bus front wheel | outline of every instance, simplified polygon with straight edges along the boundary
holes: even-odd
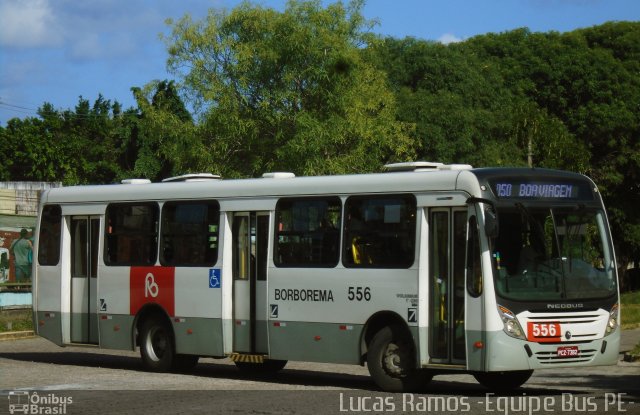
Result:
[[[501,391],[515,389],[524,384],[533,374],[533,370],[522,370],[520,371],[487,372],[475,372],[473,375],[478,382],[485,387],[491,390],[496,390]]]
[[[375,383],[383,390],[393,392],[415,391],[428,383],[431,377],[429,373],[416,368],[415,350],[408,334],[396,327],[387,326],[376,333],[369,344],[367,355],[367,367]]]
[[[175,359],[173,336],[170,327],[166,323],[159,319],[153,318],[149,318],[142,324],[140,350],[144,366],[149,370],[155,372],[164,372],[169,371],[172,367]]]

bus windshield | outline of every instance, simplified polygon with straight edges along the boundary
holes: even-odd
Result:
[[[575,208],[571,209],[528,206],[516,202],[512,207],[498,208],[499,236],[493,241],[492,252],[497,295],[511,300],[552,301],[567,299],[597,299],[609,297],[617,292],[612,251],[605,225],[606,220],[602,211],[597,209]]]

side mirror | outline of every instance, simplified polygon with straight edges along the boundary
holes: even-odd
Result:
[[[494,202],[492,200],[481,198],[472,197],[466,200],[466,204],[477,203],[482,203],[486,205],[485,212],[485,232],[488,238],[496,238],[499,232],[498,217]]]
[[[498,218],[496,212],[493,208],[486,208],[485,211],[485,232],[488,238],[496,238],[499,233],[499,229]]]

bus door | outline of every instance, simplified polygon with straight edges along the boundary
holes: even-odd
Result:
[[[97,277],[100,225],[100,216],[72,216],[70,224],[71,242],[71,331],[71,343],[98,344],[97,295]]]
[[[268,354],[268,318],[266,306],[267,290],[267,263],[269,232],[269,212],[243,212],[234,214],[232,228],[233,260],[233,352]]]
[[[465,329],[465,261],[467,226],[467,208],[435,208],[430,210],[429,253],[429,285],[430,289],[429,322],[429,353],[432,363],[438,364],[461,365],[465,364],[466,356]]]

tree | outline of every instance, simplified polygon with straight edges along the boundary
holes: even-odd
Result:
[[[63,123],[58,112],[49,103],[45,103],[38,111],[41,118],[29,117],[22,120],[16,118],[9,120],[2,139],[2,152],[7,155],[3,164],[5,180],[22,181],[61,181],[63,177],[67,183],[74,183],[77,176],[75,161],[79,151],[75,151],[70,140],[61,139],[60,133]]]
[[[174,81],[154,81],[142,88],[131,88],[138,104],[139,112],[134,130],[125,152],[130,160],[135,160],[133,167],[126,175],[137,177],[142,177],[157,181],[177,174],[191,172],[195,165],[192,160],[199,150],[196,146],[197,142],[194,138],[195,128],[191,115],[187,110],[175,87]]]
[[[67,185],[86,184],[113,183],[120,170],[120,142],[126,139],[129,132],[123,126],[120,103],[112,103],[100,94],[92,106],[88,100],[80,98],[74,110],[57,110],[51,103],[44,103],[38,110],[38,117],[29,117],[22,120],[16,118],[9,120],[7,128],[2,131],[0,144],[2,151],[12,156],[6,158],[1,172],[7,180],[46,181],[60,181]]]
[[[172,35],[167,39],[170,69],[178,76],[194,107],[202,110],[201,122],[195,147],[199,149],[196,164],[230,176],[255,176],[269,170],[288,170],[304,174],[335,173],[378,170],[383,162],[413,157],[413,145],[407,134],[411,126],[396,121],[394,96],[387,86],[385,74],[363,59],[361,48],[375,39],[366,32],[370,25],[361,15],[362,1],[352,1],[346,6],[338,2],[323,8],[319,0],[308,1],[289,1],[283,13],[244,2],[230,12],[211,10],[205,19],[195,22],[188,15],[172,24]]]
[[[501,77],[482,61],[467,53],[460,47],[410,38],[400,40],[389,38],[369,49],[369,59],[377,64],[379,68],[386,68],[397,95],[399,120],[416,125],[413,137],[419,146],[418,159],[452,163],[467,163],[475,165],[501,165],[522,163],[514,141],[509,139],[508,133],[510,129],[509,117],[504,115],[513,98],[503,85]]]
[[[465,46],[472,52],[496,66],[514,93],[536,104],[541,112],[557,120],[574,139],[572,143],[562,142],[556,147],[568,150],[565,154],[574,154],[574,149],[581,149],[587,155],[577,161],[566,163],[565,168],[582,172],[592,177],[599,186],[609,211],[618,259],[624,270],[629,261],[640,259],[640,218],[635,212],[640,204],[640,114],[638,110],[640,106],[640,22],[621,22],[565,33],[533,33],[524,29],[497,35],[479,36],[470,40]]]

